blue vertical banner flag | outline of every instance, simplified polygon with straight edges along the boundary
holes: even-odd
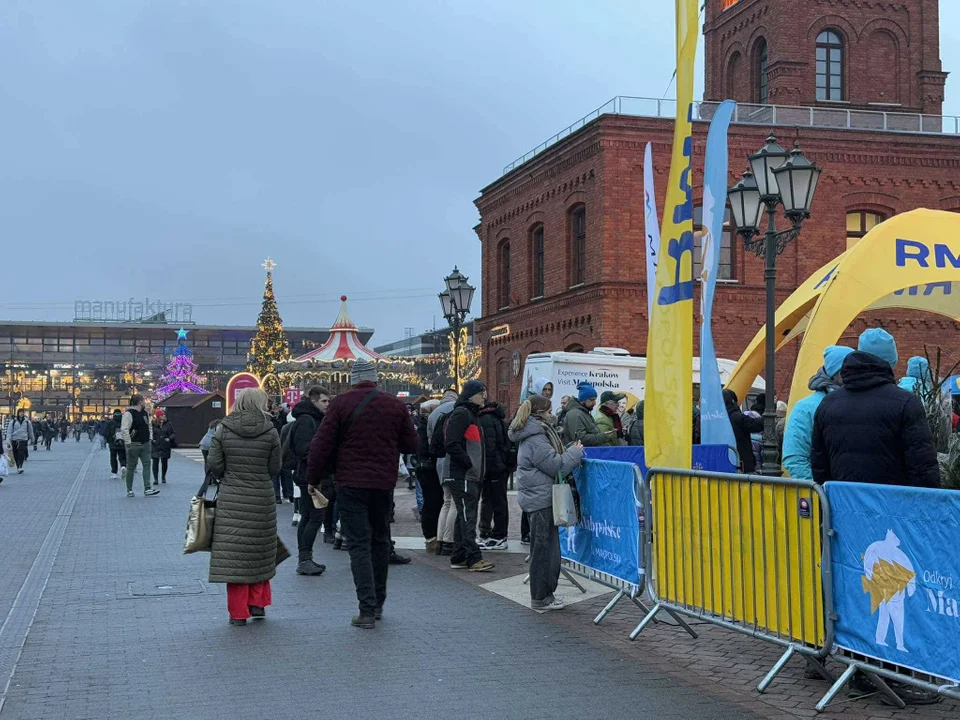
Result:
[[[652,143],[648,142],[645,149],[643,187],[645,216],[644,216],[646,247],[646,272],[648,307],[648,326],[653,314],[654,297],[656,284],[657,258],[660,247],[660,232],[657,208],[652,153]]]
[[[701,443],[711,445],[726,445],[736,452],[736,441],[722,395],[722,385],[712,333],[712,310],[720,261],[728,177],[728,129],[737,103],[727,99],[718,108],[711,123],[708,134],[705,159],[702,227],[704,231],[701,244],[701,306],[700,373],[701,380],[700,399]]]

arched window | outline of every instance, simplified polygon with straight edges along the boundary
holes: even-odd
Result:
[[[738,81],[742,72],[742,60],[740,52],[734,52],[729,59],[727,68],[726,85],[727,89],[726,96],[729,98],[737,97],[737,89]]]
[[[847,237],[846,244],[848,250],[852,247],[871,230],[886,219],[886,214],[870,211],[849,211],[846,216]]]
[[[587,241],[586,214],[585,206],[579,205],[570,211],[570,260],[571,274],[570,283],[572,287],[584,284],[586,280],[586,245]]]
[[[764,105],[768,104],[769,97],[768,86],[768,46],[766,40],[762,38],[757,43],[755,51],[756,81],[756,100],[759,104]]]
[[[721,236],[720,259],[717,276],[717,280],[733,280],[734,259],[732,238],[733,234],[733,224],[730,207],[725,207],[724,212],[723,231]],[[693,268],[693,277],[695,281],[700,279],[702,269],[702,239],[705,231],[702,226],[703,210],[702,206],[696,206],[693,211],[694,237]]]
[[[509,239],[501,243],[499,250],[499,306],[501,309],[509,307],[511,295],[511,251]]]
[[[580,344],[571,344],[564,349],[565,352],[574,353],[585,353],[583,346]]]
[[[837,31],[831,30],[825,30],[818,35],[816,43],[816,96],[818,100],[835,101],[841,101],[845,99],[844,76],[844,49],[841,37]]]
[[[530,246],[531,278],[531,299],[535,299],[543,297],[545,293],[544,268],[544,229],[542,223],[534,227],[530,234]]]

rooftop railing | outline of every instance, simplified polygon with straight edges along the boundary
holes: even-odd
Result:
[[[732,123],[744,125],[803,127],[840,130],[862,130],[909,134],[948,135],[960,135],[960,117],[891,112],[884,110],[858,110],[837,106],[803,107],[738,103]],[[676,100],[622,96],[617,96],[559,132],[505,167],[502,174],[507,174],[602,115],[616,115],[657,118],[674,118],[676,114]],[[693,122],[710,122],[720,102],[693,102]]]

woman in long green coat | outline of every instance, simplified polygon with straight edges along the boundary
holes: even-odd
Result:
[[[249,618],[265,618],[265,607],[271,604],[270,580],[275,576],[280,549],[277,533],[276,510],[272,480],[281,471],[281,451],[278,433],[266,412],[267,396],[261,389],[247,389],[240,394],[232,411],[220,424],[212,440],[206,469],[220,479],[211,551],[209,582],[227,584],[227,601],[231,624],[244,625]]]

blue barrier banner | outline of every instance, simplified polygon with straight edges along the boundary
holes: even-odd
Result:
[[[581,504],[581,521],[576,527],[559,528],[562,557],[635,586],[639,585],[640,576],[639,551],[639,527],[634,464],[602,460],[586,460],[574,474]]]
[[[693,445],[693,469],[712,472],[733,473],[737,471],[736,467],[730,462],[728,448],[724,445]],[[645,462],[644,447],[630,446],[607,447],[584,447],[584,457],[591,459],[599,459],[633,463],[640,467],[645,478],[648,468]]]
[[[954,491],[839,482],[825,484],[835,531],[831,545],[837,645],[850,651],[956,682],[960,681],[960,567],[960,493]]]

